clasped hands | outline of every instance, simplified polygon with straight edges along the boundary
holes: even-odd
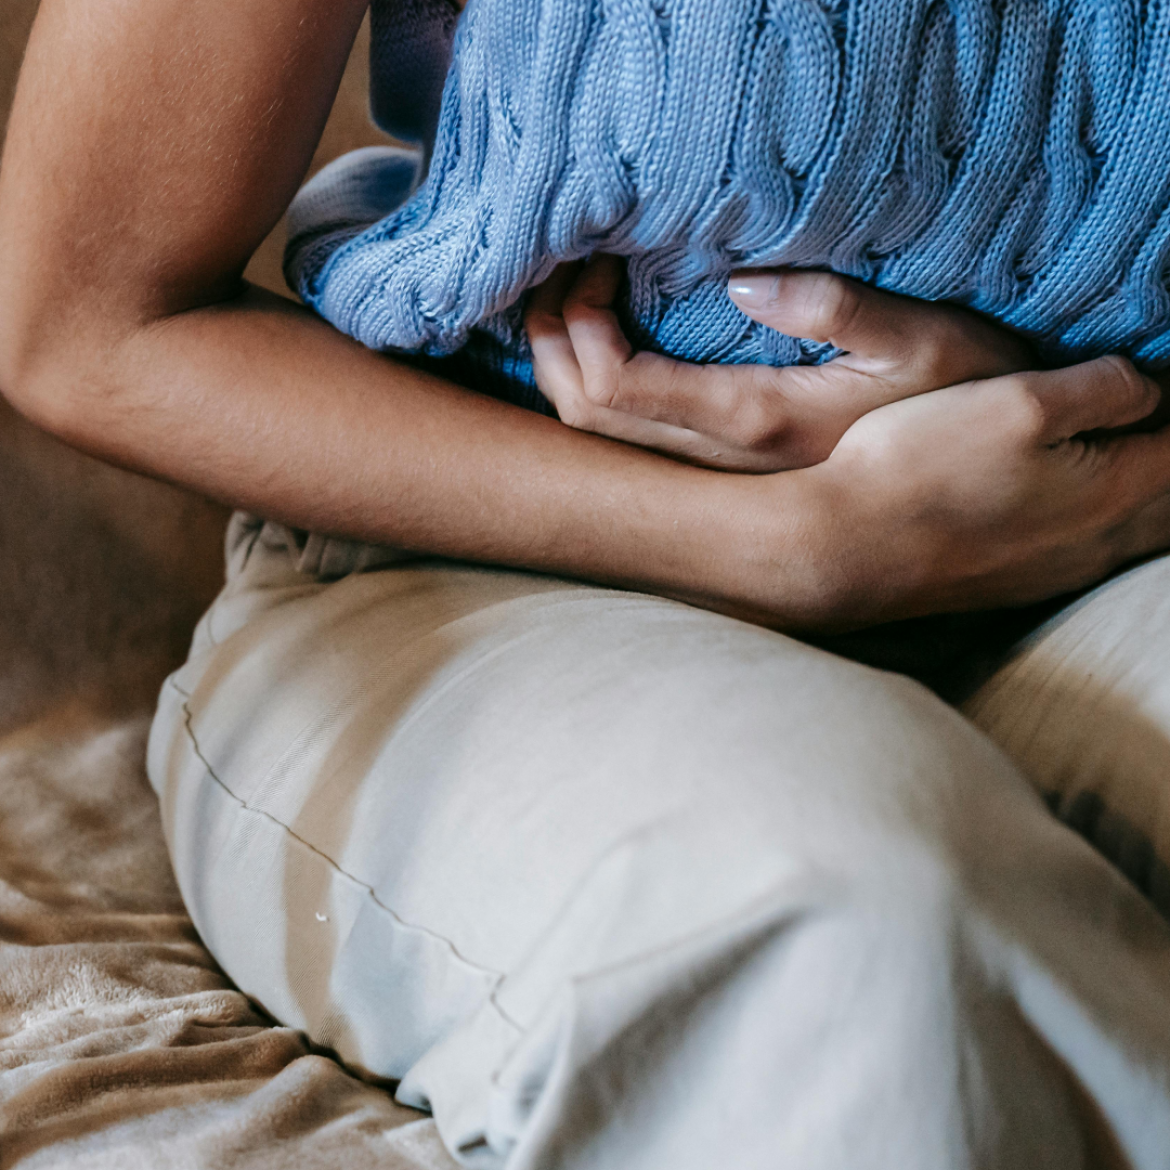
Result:
[[[831,274],[797,271],[739,274],[730,281],[729,295],[749,317],[788,334],[831,343],[845,352],[819,367],[698,366],[632,350],[611,307],[622,277],[620,260],[600,255],[583,266],[563,266],[533,293],[526,317],[538,383],[566,424],[724,471],[798,474],[806,506],[783,522],[800,525],[830,604],[809,625],[851,626],[923,613],[1022,604],[1091,584],[1126,562],[1170,547],[1170,430],[1159,426],[1161,387],[1123,358],[1109,356],[1061,370],[1038,370],[1030,346],[1019,336],[965,309],[895,296]],[[794,487],[788,476],[744,475],[741,499],[760,530],[766,530],[780,479]],[[766,578],[767,539],[760,539],[757,558]]]

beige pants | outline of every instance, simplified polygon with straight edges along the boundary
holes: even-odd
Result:
[[[1058,789],[1090,756],[1098,772],[1120,757],[1145,791],[1170,792],[1170,561],[1156,562],[1108,586],[1044,629],[970,703],[1031,770],[1027,780],[992,739],[921,686],[761,629],[667,601],[535,576],[423,560],[327,580],[290,554],[280,530],[237,516],[229,539],[230,582],[198,630],[189,662],[165,684],[149,752],[176,870],[197,928],[230,976],[269,1010],[358,1068],[399,1081],[399,1099],[433,1109],[448,1147],[470,1166],[612,1170],[919,1170],[1170,1166],[1170,929],[1129,881],[1051,813],[1034,786]],[[1071,715],[1078,750],[1066,759],[1058,726]],[[1129,714],[1142,721],[1143,746],[1129,749]],[[1111,669],[1108,704],[1092,700]]]

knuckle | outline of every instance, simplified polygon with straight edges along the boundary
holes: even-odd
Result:
[[[595,428],[593,424],[594,414],[591,403],[581,395],[571,394],[558,398],[555,404],[560,421],[571,428],[592,432]]]
[[[1152,410],[1154,393],[1152,385],[1129,359],[1119,355],[1106,355],[1098,360],[1104,376],[1111,380],[1125,400],[1134,402],[1136,407],[1149,402]]]
[[[524,311],[523,315],[525,328],[530,332],[546,333],[563,327],[564,323],[562,315],[545,306],[536,304],[534,301],[530,301]]]
[[[599,409],[615,409],[621,400],[620,385],[620,371],[618,376],[610,376],[608,372],[604,375],[595,374],[584,379],[583,390],[584,397],[592,407]]]
[[[1030,379],[1024,375],[1003,378],[1001,412],[1011,431],[1027,441],[1035,441],[1047,433],[1050,421],[1048,410],[1044,401],[1033,389]]]
[[[742,403],[736,410],[731,421],[729,438],[740,448],[750,454],[762,455],[772,453],[785,445],[790,433],[789,420],[785,411],[776,404],[753,399]]]
[[[589,324],[597,318],[599,311],[596,307],[581,298],[580,292],[574,289],[569,292],[565,299],[561,309],[561,315],[565,325],[570,327],[585,324]]]
[[[743,418],[742,414],[734,420],[731,437],[736,446],[747,453],[763,454],[775,449],[779,441],[779,436],[776,430],[767,424],[765,420],[754,418]]]
[[[1011,334],[970,311],[956,306],[930,304],[928,319],[932,325],[930,345],[937,369],[947,372],[949,382],[970,379],[984,379],[1018,374],[1033,367],[1024,359],[1024,353]]]
[[[946,372],[950,381],[996,377],[1018,372],[1021,368],[1015,346],[1009,343],[1008,334],[991,326],[969,311],[949,305],[942,306],[930,305],[931,336],[926,346],[932,355],[935,369]]]
[[[923,387],[936,389],[970,380],[979,380],[1008,376],[1027,370],[1032,366],[1021,343],[1006,330],[989,324],[970,311],[952,305],[933,303],[917,306],[908,320],[905,351],[911,354],[910,364],[917,382]]]
[[[864,299],[859,286],[850,281],[831,273],[820,273],[811,283],[808,295],[809,320],[819,333],[832,333],[849,331],[864,308]]]
[[[929,329],[912,339],[913,349],[911,380],[914,385],[931,389],[939,389],[957,381],[954,358],[954,353],[959,352],[950,337],[935,330]]]
[[[1123,385],[1136,384],[1140,383],[1140,376],[1132,363],[1126,358],[1117,354],[1107,354],[1097,359],[1099,368]]]

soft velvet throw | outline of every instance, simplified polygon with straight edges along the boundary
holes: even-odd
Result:
[[[558,262],[602,250],[629,258],[622,320],[635,343],[691,360],[787,364],[824,359],[826,347],[776,334],[747,320],[725,296],[725,279],[735,267],[785,265],[829,268],[908,295],[966,303],[1028,334],[1054,363],[1120,350],[1153,368],[1170,362],[1170,9],[1166,0],[471,0],[458,24],[444,0],[374,0],[374,113],[392,133],[424,140],[437,111],[429,169],[417,184],[414,157],[379,149],[342,162],[309,188],[295,211],[287,269],[294,288],[329,321],[373,348],[438,356],[463,353],[463,372],[520,401],[535,402],[522,325],[523,294]]]

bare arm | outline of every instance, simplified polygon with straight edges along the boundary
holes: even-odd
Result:
[[[717,604],[730,583],[731,535],[722,515],[732,507],[720,478],[472,394],[372,354],[299,309],[241,285],[239,272],[288,202],[308,163],[365,6],[364,0],[43,0],[20,84],[0,181],[0,383],[18,409],[73,444],[114,462],[179,482],[233,505],[315,529],[451,554],[657,588]]]
[[[1069,379],[1031,374],[930,393],[868,413],[820,466],[765,476],[731,475],[678,463],[472,394],[374,355],[294,306],[244,287],[239,276],[251,252],[276,221],[308,165],[366,0],[43,0],[17,96],[0,174],[0,388],[30,419],[91,453],[301,527],[644,588],[785,627],[855,625],[916,612],[1026,601],[1088,582],[1125,559],[1170,544],[1170,434],[1146,435],[1102,443],[1073,438],[1078,430],[1125,424],[1149,412],[1158,392],[1121,362],[1101,363]]]

